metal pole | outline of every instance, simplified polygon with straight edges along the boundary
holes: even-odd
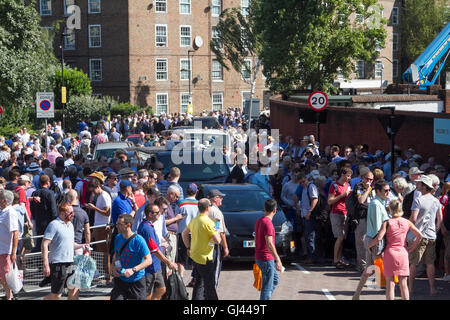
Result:
[[[49,150],[48,142],[49,144],[48,140],[49,142],[48,137],[48,131],[47,118],[45,118],[45,129],[46,135],[45,140],[46,138],[45,144],[46,148],[45,151],[46,149],[46,154],[48,154],[48,148]]]
[[[320,111],[316,111],[316,129],[317,141],[320,141]]]
[[[391,109],[391,114],[389,120],[389,126],[391,131],[390,136],[391,134],[391,180],[394,173],[395,165],[395,151],[394,153],[395,145],[395,133],[392,126],[393,126],[394,117],[394,109]]]
[[[62,97],[62,92],[64,85],[65,87],[64,80],[64,36],[66,35],[64,32],[60,35],[62,36],[61,39],[61,68],[62,72],[61,79],[61,99]],[[62,116],[63,120],[62,125],[62,129],[65,130],[65,112],[64,114],[65,107],[65,103],[62,103]]]

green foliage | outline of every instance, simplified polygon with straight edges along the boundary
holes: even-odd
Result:
[[[105,117],[108,113],[108,104],[114,101],[109,97],[105,97],[101,99],[87,95],[81,96],[71,96],[67,102],[66,107],[64,111],[66,118],[66,126],[72,131],[76,130],[77,123],[81,120],[85,119],[89,119],[93,121],[99,120]]]
[[[48,33],[41,31],[39,15],[35,9],[33,2],[27,3],[20,0],[0,0],[0,104],[6,112],[0,125],[4,126],[9,125],[13,126],[27,122],[30,111],[34,105],[36,92],[50,90],[51,85],[52,64],[56,62],[52,50],[48,46]]]
[[[126,116],[131,115],[141,109],[141,107],[136,105],[133,105],[129,102],[125,102],[127,103],[122,103],[116,104],[111,107],[111,115],[114,116],[120,115],[122,116]]]
[[[91,95],[92,91],[91,82],[87,74],[82,71],[75,68],[70,68],[66,66],[64,68],[64,83],[67,89],[67,99],[72,96],[76,96]],[[61,69],[56,67],[55,74],[52,80],[55,96],[55,104],[57,108],[61,107],[61,84],[62,86]]]
[[[267,83],[272,91],[279,92],[289,95],[295,90],[321,90],[329,92],[334,90],[333,83],[336,75],[339,71],[347,78],[355,69],[354,61],[362,59],[368,62],[374,62],[378,54],[376,50],[377,45],[384,46],[386,35],[384,28],[386,20],[368,10],[379,7],[376,0],[330,0],[322,1],[325,5],[318,5],[317,1],[277,0],[252,0],[251,5],[255,30],[261,42],[261,51],[260,56],[263,66],[263,72],[267,79]],[[365,20],[363,24],[350,23],[349,16],[356,12],[364,16]],[[373,23],[375,16],[378,23]]]

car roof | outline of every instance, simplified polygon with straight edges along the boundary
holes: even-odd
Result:
[[[262,190],[260,187],[254,184],[246,183],[239,183],[241,184],[233,183],[227,183],[223,184],[201,184],[202,187],[208,189],[232,190]]]
[[[122,148],[123,149],[127,148],[132,147],[129,142],[124,141],[122,142],[108,142],[96,145],[96,150],[110,149],[114,149],[114,148],[118,149]]]

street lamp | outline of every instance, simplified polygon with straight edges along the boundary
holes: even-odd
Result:
[[[65,115],[64,111],[66,102],[66,88],[64,82],[64,44],[65,37],[68,35],[64,32],[62,32],[61,35],[61,46],[60,44],[61,52],[61,69],[62,73],[61,74],[61,95],[62,111],[62,115],[63,119],[62,126],[63,130],[65,130]]]
[[[384,65],[385,64],[381,63],[381,79],[380,94],[383,94],[383,73]],[[388,58],[384,56],[380,56],[379,59],[383,58],[387,60],[393,65],[393,62]]]
[[[190,54],[195,52],[195,50],[188,49],[188,54],[189,78],[189,105],[193,104],[192,103],[192,97],[191,86],[192,68]]]

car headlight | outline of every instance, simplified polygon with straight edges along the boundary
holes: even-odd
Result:
[[[293,232],[293,228],[292,224],[288,221],[286,221],[282,224],[281,228],[281,232],[279,232],[283,235],[287,235],[285,234],[289,233]]]

